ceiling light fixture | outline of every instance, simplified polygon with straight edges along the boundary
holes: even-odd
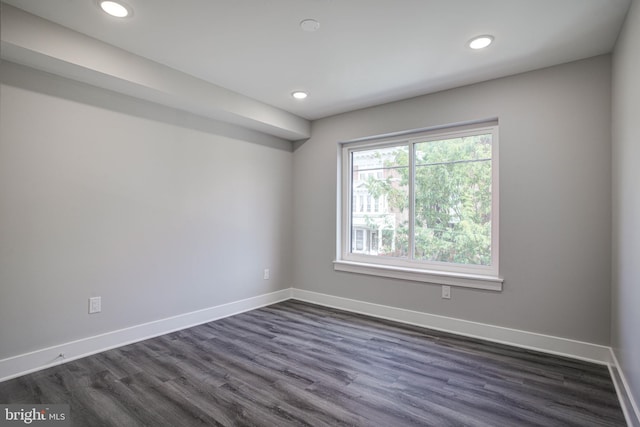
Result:
[[[472,39],[468,44],[469,48],[477,50],[478,49],[482,49],[487,47],[493,42],[494,38],[493,36],[489,35],[482,35],[484,36],[479,36]]]
[[[308,94],[306,92],[300,91],[295,91],[291,94],[295,99],[299,99],[299,100],[307,98]]]
[[[131,8],[124,4],[124,3],[112,1],[100,1],[99,4],[102,10],[106,13],[110,15],[115,17],[122,18],[129,16],[131,13]]]
[[[304,31],[309,32],[313,32],[317,31],[320,27],[320,23],[317,21],[313,19],[306,19],[300,22],[300,26]]]

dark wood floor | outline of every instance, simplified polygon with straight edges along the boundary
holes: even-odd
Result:
[[[624,426],[625,421],[606,367],[371,318],[295,301],[288,301],[116,349],[8,381],[0,383],[0,403],[69,403],[73,426],[187,426],[210,425],[241,426],[330,426],[343,425],[366,426]]]

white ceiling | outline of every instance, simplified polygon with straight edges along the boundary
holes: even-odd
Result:
[[[8,4],[146,58],[308,119],[315,119],[347,111],[611,52],[631,0],[179,0],[125,0],[135,11],[131,18],[120,20],[105,15],[97,5],[97,0],[3,0]],[[495,35],[495,43],[484,51],[472,51],[465,45],[472,37],[481,34]],[[303,32],[298,24],[307,17],[318,20],[321,28],[315,33]],[[293,100],[290,95],[293,90],[306,90],[310,96],[304,101]]]

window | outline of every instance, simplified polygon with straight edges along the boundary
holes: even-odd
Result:
[[[375,138],[343,144],[340,151],[342,174],[338,239],[341,243],[334,267],[338,270],[429,282],[496,290],[501,290],[502,284],[498,267],[498,123],[453,128],[452,129],[412,133],[392,138]],[[368,202],[366,212],[347,202],[355,199],[356,192]],[[366,175],[366,180],[355,184],[351,178],[355,169]],[[367,230],[368,243],[364,241],[363,230]]]

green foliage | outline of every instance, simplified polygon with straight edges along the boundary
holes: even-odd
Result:
[[[415,144],[415,259],[465,264],[490,265],[491,258],[491,135],[478,135],[442,141],[432,141]],[[408,164],[408,149],[398,149],[385,159],[384,166],[388,172],[384,179],[368,179],[366,183],[368,192],[376,197],[385,195],[390,211],[395,212],[398,220],[395,226],[395,243],[388,232],[382,234],[382,253],[393,256],[408,256],[408,233],[409,227],[407,215],[400,215],[409,208],[408,190],[409,186],[409,171]]]

